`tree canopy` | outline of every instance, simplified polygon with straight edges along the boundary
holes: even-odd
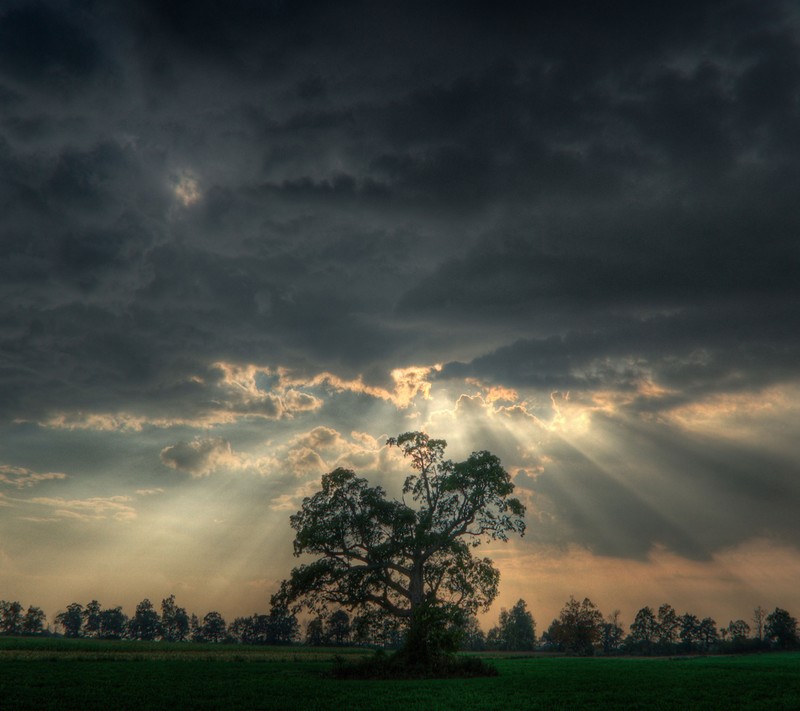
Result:
[[[509,533],[524,534],[524,506],[511,495],[515,487],[499,459],[488,451],[473,452],[464,462],[454,462],[444,457],[446,442],[421,432],[409,432],[387,440],[388,445],[400,448],[414,471],[404,481],[402,500],[389,499],[385,491],[341,467],[323,476],[320,491],[302,502],[302,509],[289,519],[295,532],[294,555],[312,554],[316,559],[295,568],[277,596],[288,604],[322,613],[331,604],[373,615],[393,617],[403,622],[407,631],[405,650],[423,664],[427,655],[448,647],[449,641],[439,636],[454,616],[488,608],[498,593],[499,572],[490,559],[473,556],[473,549],[487,539],[507,540]]]

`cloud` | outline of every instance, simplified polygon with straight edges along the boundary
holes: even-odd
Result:
[[[697,562],[755,535],[796,545],[790,503],[797,498],[796,408],[800,372],[800,26],[792,3],[71,3],[10,1],[0,10],[0,485],[6,510],[39,507],[64,519],[124,515],[131,504],[103,496],[125,480],[126,491],[157,492],[166,468],[191,474],[172,477],[164,493],[140,493],[152,515],[174,492],[199,494],[219,489],[212,475],[221,472],[245,502],[269,501],[282,512],[334,466],[350,466],[390,488],[405,464],[381,443],[386,435],[417,428],[447,438],[454,458],[480,447],[496,452],[516,479],[533,523],[523,545],[583,550],[647,561],[653,550],[674,551]],[[48,486],[59,486],[60,504],[33,504],[27,496]],[[26,528],[6,523],[3,538],[27,546]],[[208,520],[234,521],[233,511],[209,511]]]
[[[291,444],[295,447],[306,447],[314,449],[331,449],[340,450],[346,447],[347,444],[339,432],[329,427],[323,426],[319,426],[310,431],[297,435],[292,439]]]
[[[129,504],[130,498],[126,496],[113,496],[111,497],[92,497],[85,499],[71,499],[48,497],[35,497],[30,499],[31,503],[51,509],[47,520],[73,520],[86,522],[112,519],[119,522],[130,522],[137,518],[137,511]]]
[[[137,496],[141,496],[143,497],[156,495],[164,493],[165,489],[158,487],[160,488],[144,489],[137,489],[135,492]]]
[[[161,461],[167,466],[174,469],[190,473],[194,477],[200,477],[207,476],[220,467],[234,465],[239,463],[232,452],[230,443],[222,438],[205,437],[177,443],[161,450]]]
[[[309,377],[304,377],[294,374],[288,369],[281,369],[283,383],[307,387],[324,386],[340,392],[352,392],[391,402],[400,409],[408,408],[416,398],[428,399],[430,395],[430,376],[441,369],[440,365],[426,366],[411,366],[392,369],[390,373],[392,388],[387,388],[366,384],[362,376],[349,380],[328,372],[322,372]]]
[[[9,465],[0,465],[0,484],[10,485],[20,489],[32,487],[43,481],[56,480],[62,480],[67,478],[66,474],[58,472],[48,472],[42,473],[33,471],[23,467],[17,467]]]
[[[248,418],[275,420],[315,411],[321,406],[321,400],[312,394],[289,387],[284,387],[277,375],[278,371],[268,367],[238,366],[226,363],[214,363],[210,367],[207,379],[193,374],[174,384],[174,390],[181,392],[186,399],[182,402],[184,410],[195,410],[191,416],[168,413],[161,415],[143,415],[127,412],[106,413],[77,411],[56,413],[38,422],[41,426],[54,429],[140,432],[146,427],[166,428],[181,427],[207,428]]]

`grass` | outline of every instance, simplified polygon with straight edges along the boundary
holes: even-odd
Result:
[[[337,654],[358,656],[364,652],[350,650],[130,643],[110,643],[85,640],[12,640],[0,638],[0,707],[1,711],[67,709],[202,709],[451,709],[614,709],[800,709],[800,653],[678,659],[591,659],[494,656],[491,660],[501,674],[497,677],[453,680],[380,681],[335,680],[325,676]]]

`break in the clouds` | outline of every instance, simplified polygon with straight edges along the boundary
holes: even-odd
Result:
[[[756,545],[797,559],[800,538],[793,511],[799,494],[796,396],[800,379],[800,211],[800,16],[791,2],[456,3],[178,2],[11,2],[0,10],[0,553],[14,594],[37,604],[52,590],[84,591],[71,566],[100,573],[98,560],[126,553],[139,556],[131,589],[151,597],[181,589],[201,606],[238,587],[248,608],[288,571],[291,533],[286,517],[330,467],[351,466],[392,488],[401,466],[382,445],[385,436],[418,427],[448,439],[456,457],[484,447],[500,454],[530,507],[529,534],[514,556],[580,555],[596,584],[611,559],[641,566],[704,566],[718,581],[720,559]],[[504,564],[516,592],[537,584],[509,559]],[[771,591],[742,571],[739,590]],[[592,594],[565,577],[564,594]],[[164,557],[140,551],[174,544]]]

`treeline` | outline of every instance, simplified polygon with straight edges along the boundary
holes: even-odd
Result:
[[[44,612],[39,607],[30,607],[26,613],[21,603],[0,600],[0,635],[37,636],[57,635],[69,638],[89,638],[107,640],[128,640],[266,645],[282,645],[302,643],[311,645],[342,646],[353,645],[395,648],[400,646],[404,635],[397,621],[372,615],[351,616],[343,610],[337,610],[328,615],[316,617],[307,622],[304,635],[296,616],[283,606],[272,604],[269,613],[235,618],[229,624],[218,611],[208,612],[202,619],[177,604],[174,594],[162,600],[158,610],[148,598],[137,604],[133,616],[126,615],[120,606],[105,608],[95,599],[84,605],[75,601],[53,617],[54,631],[49,628]]]
[[[622,624],[618,610],[605,617],[590,599],[577,600],[572,596],[541,636],[537,639],[535,622],[524,600],[520,600],[509,610],[502,609],[497,625],[484,636],[476,624],[466,626],[465,647],[474,650],[541,651],[581,655],[605,654],[658,655],[743,652],[770,649],[799,649],[798,621],[786,610],[777,608],[769,614],[759,606],[753,611],[752,626],[743,619],[732,620],[722,628],[710,617],[699,618],[691,613],[678,614],[672,606],[665,603],[656,610],[647,606],[637,612],[627,631]]]
[[[737,618],[721,628],[711,617],[700,618],[689,612],[680,614],[666,602],[655,610],[648,606],[639,610],[626,631],[618,610],[605,617],[591,600],[571,598],[541,636],[537,636],[535,619],[523,599],[499,614],[498,623],[485,634],[474,616],[468,615],[452,622],[461,638],[461,649],[472,651],[538,651],[582,655],[658,655],[741,652],[774,649],[799,649],[798,621],[787,611],[777,607],[769,614],[760,606],[753,611],[752,624]],[[54,617],[55,633],[74,638],[267,645],[305,644],[315,646],[343,646],[350,645],[398,648],[403,640],[403,630],[397,619],[368,614],[352,617],[342,609],[308,619],[302,631],[298,619],[284,606],[273,604],[268,613],[236,618],[228,624],[218,611],[211,611],[201,619],[177,604],[174,594],[163,599],[158,611],[148,598],[139,603],[129,618],[120,607],[103,608],[96,599],[86,604],[72,603]],[[44,612],[34,605],[26,609],[18,602],[0,601],[0,635],[51,635]]]
[[[25,611],[24,607],[17,601],[0,600],[0,634],[11,635],[40,635],[46,633],[46,615],[39,607],[31,606]]]
[[[108,640],[136,640],[151,641],[280,645],[296,642],[299,638],[299,624],[295,616],[282,607],[273,606],[268,614],[255,614],[249,617],[237,617],[229,625],[218,611],[211,611],[201,619],[177,605],[174,594],[161,601],[160,612],[149,599],[145,599],[136,606],[133,616],[128,617],[119,606],[104,609],[96,599],[84,605],[75,602],[68,605],[65,611],[60,612],[53,618],[57,633],[69,638],[92,638]],[[40,608],[32,607],[23,615],[21,603],[4,601],[0,602],[0,635],[42,635],[53,634],[47,626],[46,617]]]

